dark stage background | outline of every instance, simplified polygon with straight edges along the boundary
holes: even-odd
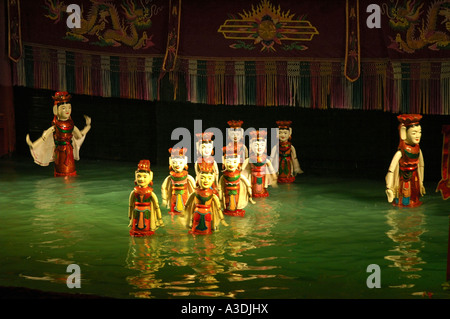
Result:
[[[76,125],[81,129],[85,125],[83,114],[89,115],[92,119],[92,129],[88,134],[80,153],[81,159],[125,161],[136,162],[144,158],[150,159],[153,165],[168,165],[168,149],[180,141],[171,139],[172,131],[179,127],[187,128],[194,135],[194,120],[202,120],[203,131],[211,127],[220,128],[224,133],[229,119],[240,119],[244,121],[244,128],[267,128],[276,127],[275,120],[288,119],[293,121],[293,144],[297,150],[302,168],[306,174],[328,174],[335,176],[365,177],[383,180],[399,141],[396,114],[378,111],[336,110],[319,110],[297,107],[275,107],[206,105],[183,102],[153,102],[129,99],[105,98],[83,95],[74,95],[72,101],[73,108],[72,115]],[[25,138],[28,132],[33,141],[39,137],[43,131],[49,127],[52,119],[53,91],[18,87],[14,87],[14,96],[17,138],[16,155],[27,156],[32,160]],[[441,176],[442,135],[441,130],[443,124],[450,124],[450,116],[436,115],[425,115],[421,121],[423,134],[420,145],[425,158],[425,182],[439,181]]]

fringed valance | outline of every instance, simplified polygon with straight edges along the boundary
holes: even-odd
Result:
[[[343,61],[257,61],[198,60],[179,58],[175,73],[169,73],[174,88],[173,99],[183,100],[195,103],[234,105],[281,106],[296,106],[317,109],[329,109],[381,110],[396,113],[450,114],[450,62],[426,62],[361,61],[360,77],[352,82],[345,77],[343,72],[345,65]],[[13,76],[15,85],[54,90],[66,90],[75,94],[80,94],[148,100],[159,100],[163,57],[115,56],[108,56],[46,48],[25,44],[24,49],[24,56],[16,65]]]
[[[339,109],[380,110],[398,113],[450,114],[450,62],[418,62],[362,61],[361,66],[361,73],[357,81],[351,82],[344,76],[344,62],[334,61],[220,61],[180,59],[177,80],[185,85],[187,101],[198,103],[236,105],[283,106],[295,106],[318,109],[334,108]]]
[[[32,87],[41,89],[62,90],[75,94],[79,94],[148,100],[157,100],[159,91],[158,84],[163,57],[115,56],[101,55],[61,50],[29,45],[24,45],[24,57],[18,61],[13,73],[14,85]]]

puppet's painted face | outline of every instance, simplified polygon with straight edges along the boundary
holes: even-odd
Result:
[[[288,140],[290,136],[290,130],[284,129],[279,129],[279,134],[278,132],[279,140],[282,142],[284,142]]]
[[[200,154],[204,157],[210,156],[212,154],[213,148],[213,143],[202,143],[200,147]]]
[[[225,169],[232,172],[237,170],[239,166],[240,162],[239,156],[235,157],[233,157],[227,158],[225,160]]]
[[[136,172],[135,175],[135,180],[138,186],[142,187],[146,187],[151,183],[152,177],[150,173],[146,172]]]
[[[252,150],[252,151],[258,155],[262,155],[265,151],[266,147],[266,140],[256,140],[251,144]]]
[[[200,173],[199,183],[201,187],[201,188],[206,189],[210,188],[213,184],[215,180],[214,174],[212,173]]]
[[[176,157],[171,157],[171,163],[172,169],[176,172],[182,172],[184,169],[187,163],[187,157],[183,156],[174,156]]]
[[[407,133],[406,142],[409,144],[414,145],[419,144],[421,137],[422,133],[420,124],[416,126],[414,126],[407,129]]]
[[[242,140],[243,134],[243,130],[241,129],[235,129],[229,128],[228,131],[228,135],[230,140],[237,143],[238,142]]]
[[[71,115],[71,104],[69,103],[64,103],[57,106],[57,116],[58,120],[64,121],[69,119]]]

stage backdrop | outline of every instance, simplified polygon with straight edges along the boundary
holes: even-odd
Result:
[[[229,0],[117,0],[73,0],[81,9],[80,28],[68,28],[67,21],[73,21],[66,11],[69,3],[56,0],[8,1],[9,25],[9,55],[14,64],[13,78],[15,85],[54,90],[66,90],[72,93],[148,100],[175,101],[212,104],[272,106],[282,105],[322,109],[382,110],[397,113],[450,114],[450,0],[321,0],[253,0],[249,1]]]

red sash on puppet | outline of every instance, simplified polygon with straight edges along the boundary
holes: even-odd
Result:
[[[188,189],[188,170],[184,170],[180,173],[173,171],[170,172],[172,187],[171,201],[170,205],[170,209],[169,213],[174,214],[179,214],[183,212],[185,203],[186,203],[189,194]]]
[[[154,231],[151,226],[151,217],[152,203],[151,199],[153,188],[151,187],[142,187],[136,186],[134,189],[135,206],[132,218],[133,220],[132,227],[130,230],[130,235],[136,237],[146,236],[153,235]]]
[[[450,129],[450,125],[443,125],[442,130],[442,134],[444,135],[443,142],[442,152],[441,173],[441,180],[438,184],[436,191],[440,191],[442,196],[444,200],[448,199],[450,197],[450,193],[449,176],[448,177],[450,163],[449,162],[449,145]]]
[[[239,216],[243,217],[245,214],[245,210],[238,208],[239,199],[240,195],[240,171],[238,170],[233,172],[225,171],[223,173],[225,189],[224,195],[225,197],[225,206],[223,212],[224,214],[234,216]]]
[[[279,171],[278,182],[281,183],[291,183],[295,181],[295,176],[293,176],[292,166],[291,143],[288,141],[284,142],[280,142],[279,147]]]
[[[418,168],[420,152],[420,147],[418,144],[413,146],[409,145],[402,140],[399,145],[399,149],[402,153],[402,156],[399,161],[399,176],[400,178],[399,185],[398,204],[395,206],[404,206],[413,207],[421,205],[420,199],[420,185],[418,173]]]
[[[206,234],[210,234],[213,232],[212,225],[212,212],[213,190],[209,189],[196,189],[195,207],[195,211],[193,213],[193,223],[191,228],[190,233],[203,235]]]
[[[55,149],[54,153],[55,171],[55,176],[75,176],[76,174],[74,157],[72,141],[74,125],[73,121],[70,117],[67,121],[62,121],[58,120],[55,115],[52,123],[55,127],[54,137]]]
[[[250,160],[251,170],[251,177],[252,193],[253,197],[265,197],[270,196],[265,186],[266,182],[266,161],[267,157],[265,154],[261,156],[250,155],[251,162]]]

